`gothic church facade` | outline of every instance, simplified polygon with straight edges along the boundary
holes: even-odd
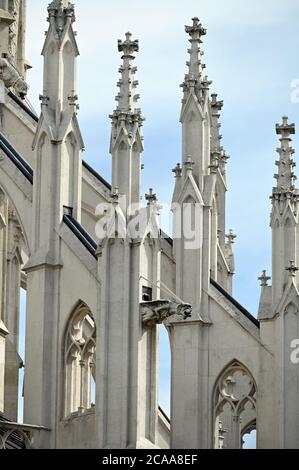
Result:
[[[173,205],[174,234],[163,234],[158,225],[159,204],[152,190],[146,195],[147,207],[141,205],[141,158],[143,150],[143,117],[138,102],[135,57],[140,45],[129,33],[117,44],[122,59],[117,105],[111,116],[112,183],[108,183],[82,159],[84,144],[77,118],[76,61],[79,52],[74,31],[75,7],[66,0],[54,0],[48,7],[48,29],[43,49],[44,73],[40,116],[36,114],[26,97],[28,89],[26,74],[30,66],[25,57],[25,28],[26,0],[0,0],[0,448],[108,448],[161,448],[204,449],[241,448],[244,436],[256,428],[258,448],[299,448],[299,368],[291,359],[291,343],[299,337],[298,246],[298,213],[299,193],[296,187],[291,136],[296,130],[286,117],[276,129],[280,139],[278,151],[276,184],[273,190],[271,224],[273,239],[272,286],[265,272],[260,278],[262,286],[258,320],[238,303],[232,295],[234,268],[234,234],[226,231],[227,156],[221,144],[220,115],[223,103],[209,91],[211,83],[204,73],[201,43],[206,31],[196,17],[185,29],[190,43],[188,69],[182,87],[182,162],[173,169],[175,179]],[[159,329],[162,323],[168,331],[171,351],[171,419],[158,407]],[[24,397],[24,424],[17,423],[17,408],[19,397],[19,368],[23,366],[19,353],[20,288],[27,291]],[[192,221],[196,242],[185,239],[188,220]],[[102,235],[96,237],[95,228],[98,224]]]

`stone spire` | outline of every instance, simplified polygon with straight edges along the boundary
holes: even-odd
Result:
[[[208,80],[207,76],[203,76],[203,71],[205,68],[205,64],[203,64],[201,58],[204,54],[200,47],[202,43],[202,36],[206,35],[206,29],[202,25],[197,17],[193,17],[192,20],[192,26],[185,26],[185,31],[190,37],[189,41],[192,47],[187,50],[190,56],[188,63],[187,61],[188,70],[188,74],[185,75],[185,79],[182,85],[185,94],[184,99],[185,99],[189,89],[194,89],[198,98],[200,103],[203,103],[205,97],[210,85],[212,82]]]
[[[277,181],[277,185],[274,189],[274,194],[280,194],[293,193],[295,189],[295,185],[296,177],[293,170],[296,165],[293,159],[293,155],[295,152],[291,145],[292,139],[289,137],[295,133],[295,124],[288,124],[288,117],[284,116],[283,121],[281,125],[277,124],[276,127],[276,133],[281,136],[280,143],[281,141],[281,146],[277,150],[279,156],[279,160],[275,162],[278,167],[278,173],[274,176]]]
[[[36,212],[35,217],[37,221],[43,218],[43,225],[34,229],[34,241],[37,249],[42,243],[46,244],[53,229],[60,224],[63,216],[63,207],[71,207],[75,218],[80,222],[81,212],[82,150],[84,146],[77,118],[78,105],[76,91],[77,87],[76,78],[76,68],[79,52],[73,27],[75,19],[74,6],[66,1],[53,1],[48,7],[48,18],[49,26],[42,52],[44,60],[43,92],[40,97],[41,103],[41,114],[33,144],[37,162],[43,161],[43,169],[39,179],[34,180],[34,205]],[[51,181],[46,188],[44,181]],[[44,206],[47,199],[47,211]],[[43,204],[38,200],[42,198]]]
[[[225,176],[226,172],[226,165],[229,157],[223,149],[221,143],[222,139],[222,135],[220,131],[221,127],[220,118],[220,114],[223,107],[223,101],[218,101],[218,95],[215,93],[211,95],[211,114],[212,118],[211,135],[211,160],[216,158],[218,161],[218,166],[220,170],[222,175]]]
[[[211,130],[211,137],[212,143],[211,147],[220,150],[222,149],[221,144],[222,136],[220,132],[221,125],[219,121],[220,119],[220,114],[223,107],[223,101],[219,101],[218,98],[217,100],[218,96],[215,92],[211,96],[211,104],[212,116],[213,126]]]
[[[139,204],[141,196],[140,189],[141,163],[141,154],[143,150],[143,138],[142,127],[144,119],[141,114],[141,110],[135,106],[140,96],[135,92],[139,82],[135,78],[137,67],[133,66],[133,62],[135,58],[134,53],[139,51],[139,45],[138,40],[132,40],[132,35],[129,31],[125,36],[125,41],[118,40],[118,50],[123,53],[122,58],[123,62],[119,70],[121,77],[118,83],[120,91],[116,98],[118,105],[111,116],[112,122],[112,128],[110,150],[113,162],[112,169],[112,186],[119,188],[120,195],[125,196],[127,208],[134,204]]]
[[[135,91],[138,85],[138,81],[134,79],[137,68],[132,65],[135,59],[134,52],[139,52],[139,45],[138,40],[132,40],[132,34],[127,31],[125,41],[119,40],[118,43],[118,48],[119,52],[124,52],[122,57],[123,63],[119,70],[121,77],[118,83],[118,87],[121,89],[116,99],[118,102],[117,110],[124,112],[134,112],[136,109],[136,104],[139,98],[139,96]]]
[[[49,27],[42,53],[45,59],[43,96],[40,96],[43,109],[51,110],[56,116],[57,125],[60,125],[61,117],[61,113],[65,110],[73,112],[77,110],[76,80],[76,62],[79,52],[74,31],[72,26],[75,21],[75,10],[74,5],[65,0],[54,0],[48,7],[48,17]],[[56,80],[52,78],[56,76]]]
[[[182,108],[181,112],[180,121],[182,125],[183,140],[182,144],[182,163],[184,163],[187,156],[192,155],[194,162],[194,178],[201,191],[203,190],[203,179],[204,175],[210,174],[210,161],[211,141],[210,143],[211,123],[211,109],[209,97],[209,87],[212,82],[208,81],[207,77],[203,76],[203,70],[205,66],[201,62],[201,57],[203,54],[200,48],[202,41],[202,37],[207,33],[197,18],[193,18],[193,22],[192,26],[186,26],[185,30],[190,37],[191,48],[189,49],[190,59],[187,63],[188,68],[188,72],[185,76],[185,80],[181,86],[183,90]]]
[[[201,37],[206,35],[207,31],[202,25],[197,17],[192,18],[193,23],[192,26],[185,26],[186,33],[190,35],[189,41],[192,47],[187,51],[190,55],[190,59],[187,63],[189,70],[188,75],[185,77],[196,79],[200,79],[202,75],[202,72],[205,67],[201,61],[201,57],[203,53],[200,48],[200,44],[202,43]]]
[[[280,141],[281,145],[277,150],[280,158],[275,162],[278,168],[278,172],[275,176],[277,183],[272,192],[272,212],[271,217],[272,239],[272,287],[273,305],[276,306],[287,284],[288,278],[286,268],[292,261],[295,267],[299,262],[298,254],[297,241],[299,227],[298,224],[298,213],[299,191],[295,188],[296,177],[294,173],[294,168],[296,165],[293,159],[294,151],[291,145],[291,135],[295,135],[295,125],[288,122],[288,118],[284,116],[281,124],[276,124],[276,133],[281,136]],[[296,276],[296,271],[292,272],[292,263],[289,271]]]

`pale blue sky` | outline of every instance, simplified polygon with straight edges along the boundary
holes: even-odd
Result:
[[[234,286],[235,297],[255,315],[257,310],[259,291],[258,276],[264,268],[271,268],[270,232],[269,228],[270,196],[274,180],[277,139],[274,126],[286,113],[292,122],[299,123],[299,105],[291,102],[291,81],[299,77],[298,51],[299,47],[299,3],[293,0],[251,0],[245,3],[238,0],[152,0],[147,2],[139,0],[116,0],[112,2],[76,0],[78,43],[81,54],[78,65],[78,87],[80,107],[79,119],[86,146],[85,159],[110,181],[110,159],[108,153],[110,133],[109,113],[114,109],[120,59],[116,43],[128,29],[140,40],[140,52],[136,60],[141,97],[140,105],[147,120],[144,126],[145,142],[143,184],[144,192],[153,185],[162,202],[170,202],[173,188],[173,177],[171,170],[181,158],[179,114],[182,94],[179,86],[185,75],[188,43],[184,28],[193,16],[198,16],[208,31],[203,44],[207,74],[214,81],[212,88],[225,103],[221,119],[224,147],[231,156],[228,167],[229,190],[227,204],[227,228],[233,228],[238,237],[235,247],[237,269]],[[27,76],[31,85],[30,98],[35,107],[39,109],[38,96],[42,89],[42,60],[40,54],[43,43],[43,32],[47,29],[46,16],[47,0],[28,0],[28,58],[34,68]],[[296,135],[294,145],[298,144]]]

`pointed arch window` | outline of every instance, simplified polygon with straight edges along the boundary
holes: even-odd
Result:
[[[242,448],[244,436],[255,429],[256,425],[256,399],[257,391],[255,382],[251,374],[241,363],[234,361],[221,375],[216,384],[214,394],[214,447],[218,449],[238,449]]]
[[[96,365],[95,361],[96,341],[96,327],[94,318],[89,308],[82,302],[76,308],[70,319],[66,332],[65,343],[65,412],[66,416],[76,412],[83,413],[94,406],[92,402],[95,392],[95,379]]]

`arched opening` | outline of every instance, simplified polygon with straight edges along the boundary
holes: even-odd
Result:
[[[29,252],[28,241],[18,211],[6,191],[0,188],[0,316],[9,332],[6,339],[4,399],[4,409],[5,417],[11,421],[23,422],[23,395],[25,346],[26,299],[26,274],[22,271],[24,264],[28,261]]]
[[[171,384],[171,353],[170,348],[169,335],[167,330],[164,325],[160,325],[159,338],[159,397],[159,405],[165,414],[169,417],[170,415]]]
[[[246,426],[242,431],[242,449],[256,449],[257,447],[257,441],[256,424],[256,420],[254,420]]]
[[[214,391],[214,447],[217,449],[239,449],[243,448],[243,437],[255,430],[256,414],[256,398],[257,390],[255,381],[252,375],[247,368],[237,361],[233,361],[220,376],[216,383]]]
[[[25,367],[24,368],[25,360],[25,343],[26,321],[26,313],[27,293],[25,289],[21,287],[20,292],[20,306],[19,329],[19,354],[21,362],[19,372],[19,380],[18,403],[18,422],[23,424],[24,416],[24,395],[23,391],[24,389]]]
[[[96,358],[95,354],[96,348],[96,327],[93,315],[85,303],[80,302],[75,309],[71,317],[66,330],[64,350],[65,382],[65,415],[67,416],[73,413],[83,413],[87,410],[91,409],[95,403],[96,387],[95,376],[96,378]]]

